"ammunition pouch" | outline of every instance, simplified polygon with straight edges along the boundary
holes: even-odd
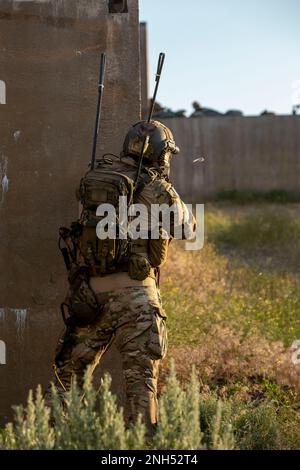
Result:
[[[109,239],[101,240],[97,238],[96,229],[96,221],[94,225],[87,225],[83,227],[82,234],[79,243],[79,249],[85,260],[92,270],[98,268],[99,275],[107,274],[114,271],[116,262],[117,250],[120,244],[119,240],[113,239]],[[96,276],[96,270],[94,274]]]

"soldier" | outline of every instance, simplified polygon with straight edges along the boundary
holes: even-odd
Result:
[[[125,139],[121,156],[97,160],[97,167],[82,179],[78,194],[81,207],[80,221],[69,231],[63,229],[61,233],[66,244],[64,255],[69,257],[69,275],[70,289],[62,308],[67,327],[65,334],[59,341],[55,362],[55,384],[61,395],[70,388],[72,377],[76,376],[78,382],[81,387],[87,365],[93,371],[113,341],[121,354],[126,397],[125,416],[127,423],[134,422],[140,412],[149,430],[153,429],[158,420],[157,384],[160,361],[165,357],[167,349],[166,315],[161,302],[159,290],[159,272],[167,257],[168,247],[177,229],[184,226],[186,234],[195,230],[195,221],[169,181],[170,162],[173,155],[179,152],[170,129],[156,121],[138,123],[130,129]],[[150,215],[153,204],[164,204],[175,208],[176,215],[172,217],[170,227],[164,227],[161,218],[141,220],[140,237],[134,240],[129,237],[120,239],[121,227],[115,239],[100,240],[96,233],[96,222],[103,220],[96,209],[96,205],[109,202],[117,208],[116,196],[120,194],[120,182],[129,203],[142,204],[147,208],[146,213]],[[138,167],[141,149],[144,144],[143,164],[137,188],[132,186]],[[159,237],[151,240],[151,227],[158,227]],[[114,188],[118,185],[119,189],[113,195]],[[68,319],[64,309],[70,313]],[[124,190],[125,181],[129,186]],[[148,142],[144,146],[145,136]]]

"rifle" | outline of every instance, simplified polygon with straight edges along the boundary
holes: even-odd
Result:
[[[155,77],[156,83],[155,88],[152,100],[151,99],[151,104],[148,118],[147,123],[149,124],[151,121],[154,109],[157,94],[161,76],[165,58],[165,53],[160,53],[158,61],[157,71],[156,74],[156,79]],[[142,167],[143,160],[144,154],[146,147],[146,145],[149,140],[149,136],[145,136],[144,139],[141,154],[139,158],[137,174],[136,175],[135,184],[135,188],[136,188],[139,180]]]
[[[96,156],[97,144],[99,133],[99,128],[101,113],[102,106],[102,102],[104,87],[104,81],[106,65],[106,54],[102,52],[101,56],[99,73],[98,94],[97,106],[96,117],[95,127],[94,131],[93,144],[91,164],[91,170],[93,170],[95,166]]]

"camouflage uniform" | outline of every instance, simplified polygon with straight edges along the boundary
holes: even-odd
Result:
[[[101,277],[97,276],[91,277],[90,286],[94,293],[101,308],[101,312],[95,320],[84,326],[74,325],[67,328],[66,332],[59,341],[56,357],[56,387],[62,393],[69,388],[74,374],[80,386],[87,366],[91,366],[92,372],[95,368],[104,354],[113,341],[121,354],[125,387],[125,417],[127,422],[134,422],[141,413],[149,430],[156,424],[158,418],[157,395],[157,383],[160,360],[166,356],[167,346],[166,315],[162,307],[157,280],[152,271],[145,280],[137,280],[131,276],[129,272],[119,272]],[[170,206],[175,204],[178,210],[180,224],[183,225],[186,212],[185,206],[172,186],[164,176],[151,181],[142,188],[135,202],[144,204],[150,214],[151,205],[164,203]],[[161,260],[155,266],[160,266],[166,261],[167,247],[174,234],[174,226],[171,226],[168,240]],[[145,245],[137,252],[146,259],[150,259]],[[138,166],[133,159],[124,157],[123,161],[127,161],[128,165]],[[194,222],[194,218],[189,224],[191,229]],[[145,231],[150,228],[144,227]]]
[[[75,327],[66,333],[59,341],[56,364],[58,368],[59,379],[65,388],[69,389],[72,376],[76,375],[79,385],[81,385],[86,367],[92,365],[91,371],[96,367],[112,340],[121,354],[126,396],[125,417],[128,422],[136,420],[138,413],[142,413],[148,426],[157,422],[157,384],[159,361],[165,356],[167,347],[167,336],[165,322],[166,316],[162,308],[158,290],[152,287],[142,287],[136,286],[98,294],[98,299],[103,308],[100,316],[95,322],[84,327]],[[56,386],[62,391],[62,385],[57,381]]]

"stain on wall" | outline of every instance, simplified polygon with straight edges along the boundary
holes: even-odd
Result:
[[[6,346],[4,341],[0,340],[0,365],[5,365],[6,363]]]
[[[5,196],[8,190],[9,185],[9,181],[7,175],[8,161],[6,157],[2,156],[0,160],[0,182],[1,186],[0,188],[1,192],[0,203],[1,206],[3,204],[5,200]]]
[[[0,80],[0,105],[5,105],[6,103],[6,85],[4,81],[2,80]]]

